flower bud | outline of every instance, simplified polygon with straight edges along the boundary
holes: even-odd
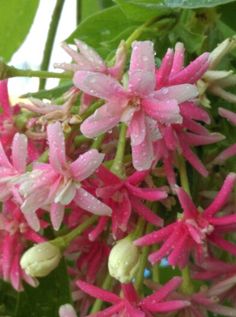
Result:
[[[139,264],[139,253],[138,248],[134,245],[132,240],[130,236],[129,236],[117,242],[115,246],[111,250],[108,261],[108,267],[110,275],[122,283],[129,283],[134,276],[138,268]]]
[[[25,252],[22,257],[20,263],[22,269],[29,275],[33,277],[43,277],[47,275],[57,267],[60,261],[61,257],[61,253],[59,248],[49,242],[43,242],[45,243],[40,243],[32,247]]]

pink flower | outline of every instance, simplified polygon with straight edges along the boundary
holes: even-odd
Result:
[[[236,155],[236,143],[230,146],[219,154],[214,160],[213,163],[217,164],[221,164],[223,163],[228,159]],[[233,112],[229,110],[223,108],[219,108],[219,113],[222,117],[227,119],[229,122],[235,126],[236,126],[236,113]]]
[[[103,162],[104,155],[95,150],[91,150],[79,156],[79,158],[73,162],[67,162],[65,151],[65,142],[61,124],[59,122],[48,125],[47,132],[49,147],[49,163],[35,163],[33,171],[25,175],[25,179],[21,181],[19,191],[24,196],[24,201],[21,208],[31,227],[38,231],[40,227],[39,221],[35,212],[40,208],[49,209],[52,223],[54,228],[58,230],[63,219],[65,206],[69,204],[73,201],[80,207],[92,213],[100,215],[111,215],[111,209],[97,199],[83,188],[81,182],[90,176],[99,166]]]
[[[22,279],[34,287],[38,285],[37,281],[29,276],[21,269],[20,264],[21,255],[28,246],[29,242],[38,243],[45,241],[45,239],[36,233],[29,227],[24,218],[20,210],[13,202],[9,200],[9,201],[4,203],[2,212],[0,215],[0,275],[5,281],[9,281],[16,290],[19,291],[23,290]]]
[[[27,137],[22,134],[16,133],[13,139],[12,146],[12,160],[10,161],[7,156],[4,149],[2,144],[0,140],[0,201],[4,201],[12,197],[14,193],[17,194],[13,184],[25,171],[26,167],[27,159]]]
[[[180,105],[180,113],[183,119],[182,124],[173,124],[169,126],[161,125],[160,130],[162,138],[154,143],[155,154],[157,161],[163,161],[164,169],[169,183],[173,186],[176,182],[174,171],[174,166],[176,163],[176,154],[182,155],[201,175],[206,177],[209,173],[192,149],[192,147],[215,143],[224,139],[223,135],[219,133],[211,133],[203,126],[198,122],[201,121],[206,124],[211,121],[207,112],[192,102],[185,102]]]
[[[171,300],[167,299],[170,294],[181,285],[181,278],[177,277],[174,277],[157,291],[151,295],[144,298],[140,300],[138,296],[132,283],[126,284],[122,284],[122,288],[123,296],[121,297],[115,294],[79,280],[77,284],[83,291],[91,296],[112,304],[113,305],[99,312],[87,316],[95,317],[112,316],[118,316],[135,317],[133,316],[142,317],[146,316],[151,317],[154,315],[151,313],[164,313],[176,311],[185,307],[189,306],[189,302],[185,300]]]
[[[152,253],[149,257],[150,262],[153,264],[159,261],[164,257],[168,256],[168,262],[175,267],[177,265],[181,268],[185,267],[188,262],[190,253],[194,252],[197,260],[200,261],[208,256],[208,243],[212,244],[236,256],[236,246],[222,237],[223,233],[231,231],[231,224],[236,222],[236,215],[224,215],[220,217],[215,217],[215,214],[220,211],[227,201],[235,183],[236,178],[236,174],[231,173],[226,178],[222,187],[213,201],[204,211],[198,210],[191,200],[187,193],[181,188],[176,188],[177,195],[183,210],[183,214],[181,218],[174,223],[168,225],[164,228],[146,235],[136,240],[134,243],[140,246],[163,242],[159,250]]]
[[[134,42],[132,52],[129,71],[128,89],[124,89],[117,80],[111,77],[100,73],[88,71],[79,71],[74,74],[74,85],[84,92],[98,98],[104,99],[107,102],[101,107],[91,116],[84,121],[81,126],[81,132],[88,137],[94,137],[113,128],[120,122],[124,122],[128,124],[129,128],[128,133],[131,139],[133,162],[134,167],[138,170],[145,170],[150,168],[154,158],[152,143],[161,137],[156,122],[168,125],[182,122],[182,118],[179,112],[179,104],[196,97],[198,93],[195,86],[188,84],[173,86],[155,91],[156,80],[155,75],[155,66],[153,46],[152,42],[148,41],[142,42]]]
[[[8,82],[7,80],[4,80],[0,81],[0,141],[8,154],[9,146],[12,141],[12,139],[16,131],[15,127],[14,126],[14,120],[13,115],[17,113],[19,108],[17,107],[12,107],[9,100],[8,89]]]
[[[124,180],[119,179],[117,176],[101,165],[97,172],[98,177],[104,184],[96,190],[97,196],[101,198],[105,203],[111,207],[112,211],[112,231],[114,236],[117,237],[118,229],[126,232],[132,216],[132,210],[152,224],[156,226],[162,226],[163,220],[159,216],[155,214],[147,207],[143,204],[142,200],[153,201],[158,201],[167,198],[167,193],[164,187],[162,188],[151,188],[139,187],[139,184],[144,181],[145,177],[147,176],[147,172],[136,172],[128,177]]]

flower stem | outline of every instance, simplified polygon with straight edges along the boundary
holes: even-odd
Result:
[[[181,185],[186,192],[190,195],[191,195],[190,190],[188,179],[187,171],[186,168],[186,164],[183,156],[179,155],[178,160],[178,166],[180,177]],[[191,279],[190,271],[188,266],[184,267],[181,272],[183,280],[181,287],[182,292],[186,294],[191,294],[194,290],[194,288]]]
[[[66,72],[61,73],[44,71],[45,70],[33,70],[27,69],[27,70],[15,68],[16,67],[6,65],[7,67],[7,69],[5,78],[2,78],[2,79],[14,77],[29,77],[48,78],[52,78],[71,79],[72,77],[72,75],[70,73]]]
[[[125,155],[126,138],[127,126],[123,123],[121,123],[120,128],[120,133],[118,142],[117,149],[114,161],[111,168],[111,171],[115,174],[122,178],[125,178],[125,173],[123,165],[124,153]]]
[[[135,286],[138,293],[140,293],[142,290],[144,275],[144,271],[147,264],[147,260],[150,248],[149,246],[146,246],[142,248],[141,253],[139,265],[139,269],[136,275],[135,280]],[[146,234],[150,233],[152,229],[152,225],[149,223],[147,225],[146,232],[145,232]]]
[[[48,69],[52,51],[54,41],[58,26],[62,11],[65,0],[57,0],[52,16],[51,22],[49,28],[47,39],[44,51],[43,59],[41,65],[41,70],[46,70]],[[39,89],[43,89],[45,88],[46,80],[45,78],[41,78],[40,81],[39,85]]]
[[[99,148],[101,145],[105,137],[105,134],[102,134],[98,136],[94,141],[91,146],[91,149],[99,149]]]
[[[86,229],[96,222],[99,216],[93,215],[67,234],[63,236],[58,237],[50,242],[63,249],[67,247],[70,243],[73,240],[78,236],[83,233]]]
[[[104,302],[98,299],[96,299],[91,309],[90,313],[94,313],[100,311]],[[112,281],[112,277],[111,277],[108,272],[106,276],[106,277],[102,285],[102,289],[103,289],[107,290],[111,288]]]

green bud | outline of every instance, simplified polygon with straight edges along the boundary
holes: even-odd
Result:
[[[108,267],[110,275],[122,283],[129,283],[135,275],[138,269],[139,265],[139,252],[138,248],[134,245],[130,236],[118,241],[111,251],[109,256],[108,263]]]
[[[60,249],[56,246],[49,242],[43,242],[45,243],[40,243],[32,247],[25,252],[22,257],[20,263],[22,269],[29,275],[33,277],[43,277],[47,275],[57,267],[60,261],[62,255]]]

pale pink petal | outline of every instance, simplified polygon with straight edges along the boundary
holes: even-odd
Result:
[[[72,180],[70,180],[66,183],[62,183],[55,194],[54,202],[57,203],[61,203],[59,204],[65,205],[69,204],[73,199],[75,195],[76,191],[76,186]]]
[[[84,292],[90,295],[91,296],[101,300],[105,302],[108,302],[113,304],[118,303],[121,301],[120,297],[119,297],[111,292],[104,290],[93,285],[92,285],[80,280],[79,279],[76,283],[77,286]]]
[[[169,48],[166,53],[163,59],[160,67],[157,71],[156,79],[157,81],[157,88],[159,89],[169,82],[168,81],[168,80],[172,66],[174,54],[172,49]]]
[[[91,194],[82,188],[78,188],[80,189],[77,189],[77,193],[74,199],[75,203],[81,208],[90,212],[97,215],[105,215],[110,216],[112,212],[111,208],[106,205],[100,201]]]
[[[204,214],[206,217],[212,216],[216,213],[221,210],[221,209],[226,203],[235,185],[236,178],[236,174],[234,173],[230,173],[226,178],[220,190],[217,194],[215,198],[211,204],[205,209]]]
[[[77,71],[73,77],[73,81],[76,87],[88,94],[105,100],[118,99],[122,97],[125,98],[127,94],[119,83],[118,81],[111,77],[103,74],[102,73],[86,71]]]
[[[182,70],[182,69],[184,65],[184,51],[185,51],[183,43],[178,42],[177,44],[176,42],[174,56],[171,71],[171,75],[172,75]]]
[[[50,216],[53,228],[55,229],[53,230],[59,230],[60,227],[64,217],[65,206],[61,204],[57,203],[52,203],[50,211]]]
[[[197,88],[195,85],[187,84],[179,84],[181,85],[177,85],[168,87],[161,88],[161,89],[156,91],[150,95],[150,97],[162,101],[173,99],[177,100],[178,104],[192,99],[198,96],[199,93]]]
[[[101,153],[94,149],[92,149],[81,155],[80,155],[78,159],[72,163],[71,162],[70,168],[73,178],[77,180],[77,181],[81,181],[87,178],[95,172],[96,170],[101,164],[103,160],[105,155]]]
[[[145,119],[144,112],[142,111],[136,111],[134,114],[130,123],[128,132],[130,136],[131,140],[131,145],[134,146],[139,144],[143,142],[144,139],[146,134]]]
[[[146,136],[143,142],[138,145],[134,146],[132,146],[132,157],[133,165],[136,170],[141,171],[145,170],[150,169],[152,164],[154,160],[153,146],[149,136],[146,135]]]
[[[100,72],[105,72],[106,70],[106,66],[102,58],[98,55],[96,51],[85,43],[83,41],[75,39],[75,42],[81,53],[90,63],[90,64],[93,68],[93,70]],[[88,68],[87,70],[89,70]]]
[[[40,229],[40,222],[36,213],[34,212],[28,213],[30,212],[23,212],[25,218],[28,224],[34,231],[38,232]]]
[[[231,124],[236,125],[236,113],[233,112],[224,108],[219,108],[219,112],[220,116],[221,116],[227,119]]]
[[[208,135],[199,135],[189,132],[185,132],[184,136],[183,136],[187,143],[194,146],[205,145],[215,143],[221,141],[225,139],[225,136],[220,133],[211,133]]]
[[[62,317],[77,317],[77,315],[72,305],[70,304],[63,304],[65,305],[60,306],[59,311],[59,316]]]
[[[51,165],[59,172],[61,172],[63,168],[66,164],[65,147],[65,142],[62,127],[60,123],[56,122],[57,123],[49,124],[47,128],[47,132],[49,147],[49,160]]]
[[[214,305],[208,307],[208,310],[218,315],[219,316],[229,317],[236,316],[236,308],[232,307],[229,307],[218,304],[214,304]]]
[[[68,45],[64,42],[61,45],[61,46],[71,57],[76,63],[76,69],[85,70],[93,70],[93,68],[91,64],[86,58],[86,57],[79,53],[73,49]],[[56,64],[56,67],[62,68],[66,68],[64,66],[68,67],[70,64],[61,64]],[[72,66],[75,64],[71,64],[72,65]]]
[[[100,134],[108,131],[114,127],[119,123],[121,115],[122,110],[119,103],[107,103],[95,111],[95,113],[86,119],[81,125],[80,129],[83,135],[87,137],[92,138],[97,136]]]
[[[129,90],[136,94],[140,95],[144,95],[148,94],[154,90],[155,86],[155,65],[153,45],[152,41],[135,41],[132,45],[132,51],[130,63],[129,74]]]
[[[145,112],[151,117],[157,120],[162,124],[171,124],[176,123],[174,124],[182,123],[182,116],[180,115],[180,111],[178,103],[176,99],[170,99],[161,101],[157,99],[152,98],[143,100],[142,105],[144,109]]]
[[[27,137],[23,134],[16,133],[13,140],[12,147],[12,158],[13,164],[16,170],[22,173],[25,171],[27,160]]]

